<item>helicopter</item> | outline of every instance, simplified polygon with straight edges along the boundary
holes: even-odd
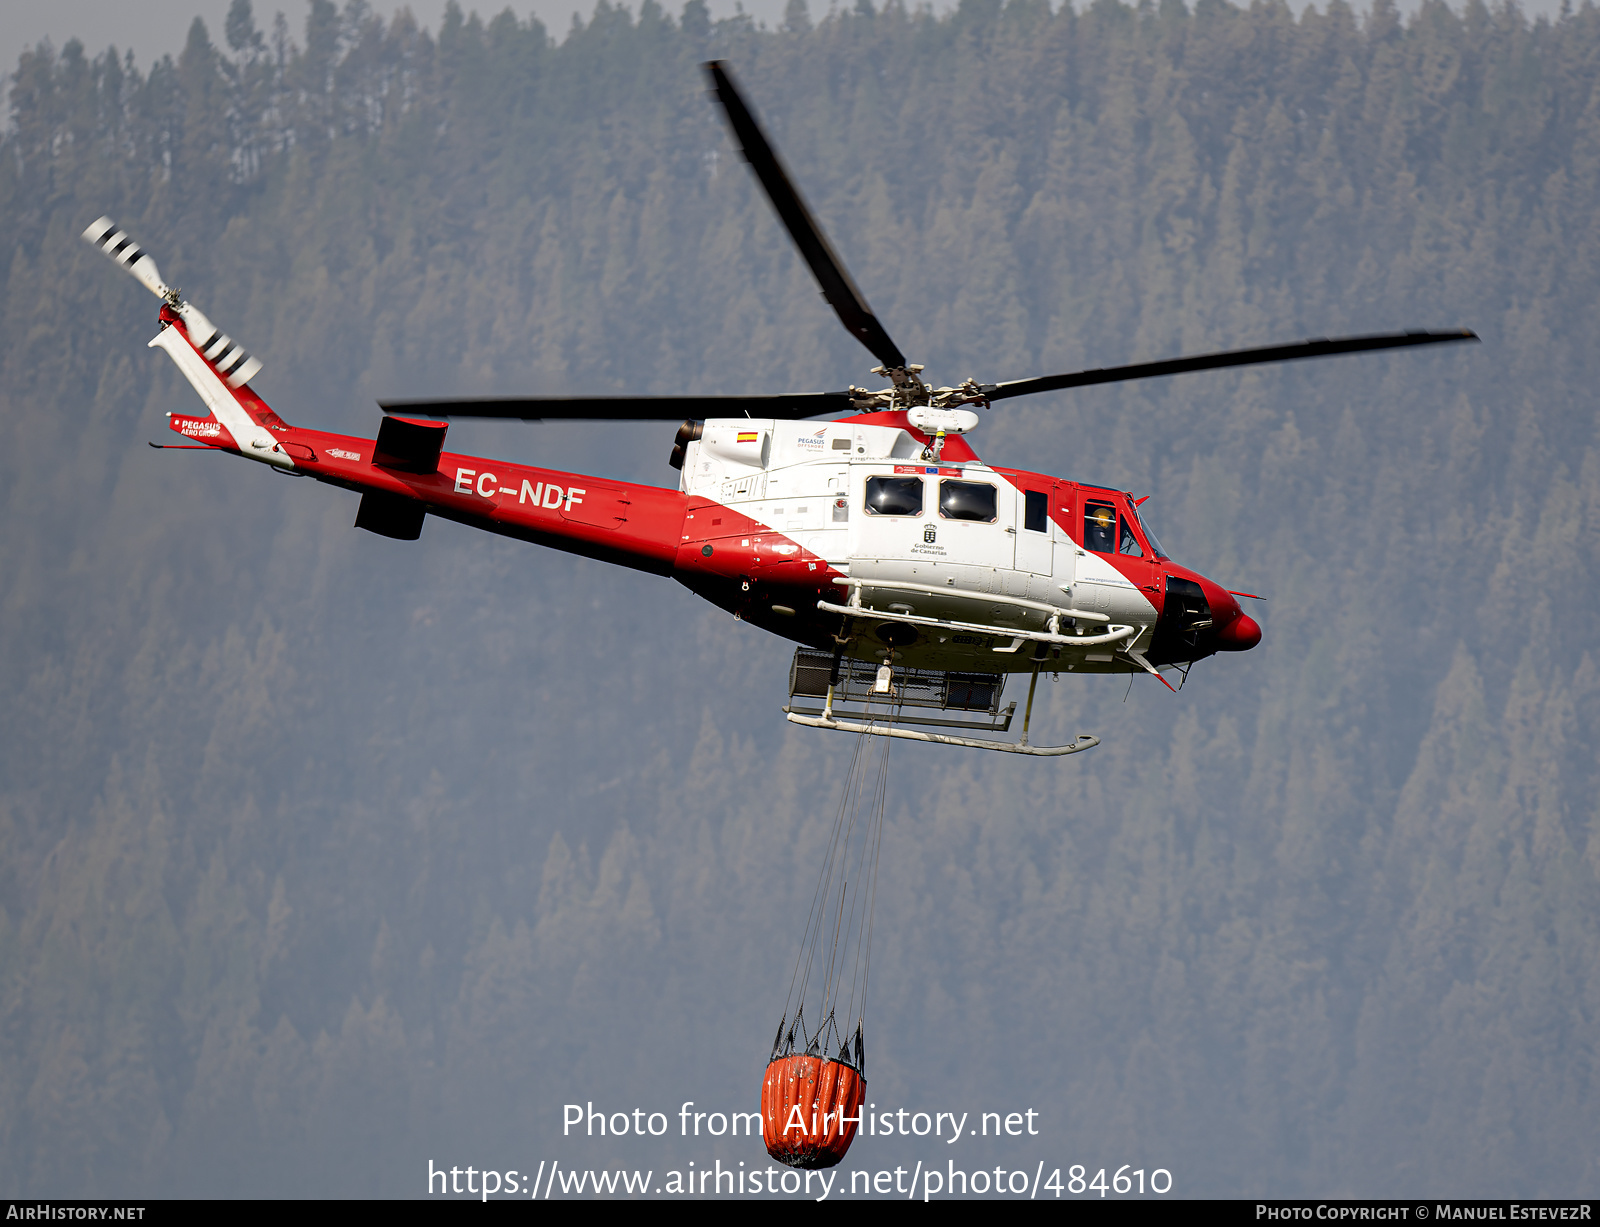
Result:
[[[1471,330],[1416,331],[1318,339],[1002,382],[931,386],[890,338],[796,188],[724,62],[703,66],[735,140],[841,324],[877,359],[878,389],[723,396],[495,398],[379,401],[385,415],[373,440],[289,426],[248,386],[262,365],[163,280],[153,259],[108,217],[98,218],[82,234],[161,299],[160,330],[149,345],[167,353],[205,403],[207,416],[168,414],[170,428],[190,442],[155,446],[218,449],[361,494],[354,526],[394,539],[416,540],[428,515],[673,579],[736,617],[798,644],[790,671],[787,720],[812,727],[1043,756],[1073,754],[1099,744],[1089,733],[1063,745],[1030,745],[1032,703],[1040,672],[1150,674],[1174,690],[1163,670],[1185,679],[1197,660],[1256,647],[1262,630],[1232,591],[1169,558],[1128,492],[985,463],[967,441],[987,410],[1010,398],[1113,382],[1342,354],[1478,340]],[[668,460],[681,477],[673,489],[445,452],[449,418],[680,422]],[[1007,741],[1017,704],[999,707],[1007,679],[1031,676],[1019,740]]]

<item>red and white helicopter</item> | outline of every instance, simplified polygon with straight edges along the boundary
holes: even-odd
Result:
[[[1126,492],[984,463],[966,441],[983,411],[1011,397],[1117,381],[1371,350],[1476,340],[1471,331],[1414,332],[1316,340],[998,383],[929,387],[879,323],[808,209],[721,62],[705,66],[738,143],[841,322],[876,358],[887,387],[789,395],[390,401],[375,441],[289,426],[249,388],[261,365],[162,280],[153,260],[107,217],[83,234],[163,300],[160,331],[149,345],[165,350],[205,402],[207,417],[169,415],[171,429],[201,444],[362,493],[356,526],[394,539],[417,539],[427,514],[675,579],[725,611],[800,644],[791,671],[788,720],[804,725],[1038,755],[1071,754],[1099,743],[1088,734],[1060,747],[1029,745],[1028,719],[1039,672],[1110,673],[1180,673],[1203,657],[1255,647],[1262,632],[1229,590],[1168,558]],[[669,458],[682,479],[668,489],[445,452],[446,418],[471,416],[526,420],[683,420]],[[1032,675],[1020,741],[969,736],[1008,731],[1017,705],[999,709],[1007,674]]]

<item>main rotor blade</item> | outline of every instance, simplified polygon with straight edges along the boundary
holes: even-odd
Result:
[[[496,418],[529,421],[672,421],[739,416],[794,420],[853,410],[856,406],[847,392],[784,395],[736,396],[489,398],[437,400],[385,400],[378,403],[385,413],[433,418]]]
[[[803,200],[732,79],[724,61],[710,61],[705,66],[740,148],[817,280],[824,296],[848,331],[888,368],[905,368],[906,360],[875,316]]]
[[[1204,370],[1235,367],[1403,347],[1478,340],[1476,333],[1463,329],[1444,332],[1413,331],[1331,339],[1321,338],[1274,346],[1222,352],[1109,368],[1096,368],[1077,372],[987,385],[981,389],[990,401],[1056,390]]]

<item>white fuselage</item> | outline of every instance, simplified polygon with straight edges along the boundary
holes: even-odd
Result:
[[[870,609],[968,624],[965,630],[919,626],[914,641],[896,648],[896,658],[916,667],[1000,671],[1030,670],[1045,648],[1005,632],[1046,630],[1054,611],[1074,610],[1104,618],[1059,618],[1058,625],[1091,635],[1111,624],[1133,625],[1137,632],[1121,643],[1078,649],[1049,647],[1052,669],[1111,670],[1117,649],[1147,643],[1157,615],[1153,604],[1107,558],[1082,549],[1063,527],[1073,510],[1055,498],[1043,523],[1026,513],[1026,493],[1018,481],[977,460],[924,462],[922,442],[904,429],[846,421],[836,423],[735,419],[706,421],[701,438],[685,447],[683,492],[712,500],[787,538],[840,575],[860,582],[860,602]],[[921,499],[915,510],[873,511],[873,496],[887,481]],[[978,497],[980,513],[961,516],[942,487],[947,481]],[[868,631],[855,654],[881,657],[888,648]],[[1054,478],[1027,482],[1038,497],[1055,492]],[[838,603],[849,600],[848,590],[839,588]]]

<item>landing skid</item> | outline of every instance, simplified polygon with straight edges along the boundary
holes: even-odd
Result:
[[[999,675],[945,673],[921,670],[901,670],[897,676],[888,663],[876,671],[867,665],[801,647],[791,668],[790,703],[783,708],[789,722],[807,727],[1044,757],[1064,756],[1098,746],[1099,738],[1081,733],[1074,743],[1058,746],[1029,745],[1029,727],[1040,668],[1036,667],[1030,681],[1021,735],[1016,743],[905,727],[906,725],[935,726],[967,732],[1008,732],[1017,705],[1014,701],[1002,712],[999,708],[1003,678]],[[796,698],[824,698],[822,710],[794,705]],[[941,708],[941,716],[913,716],[904,708]],[[893,705],[893,714],[872,709],[882,704]]]
[[[1030,746],[1024,741],[1008,743],[920,731],[898,727],[886,721],[861,723],[788,711],[787,718],[790,722],[811,727],[942,744],[1037,756],[1059,756],[1077,753],[1100,744],[1099,738],[1081,733],[1075,743],[1061,746]]]

